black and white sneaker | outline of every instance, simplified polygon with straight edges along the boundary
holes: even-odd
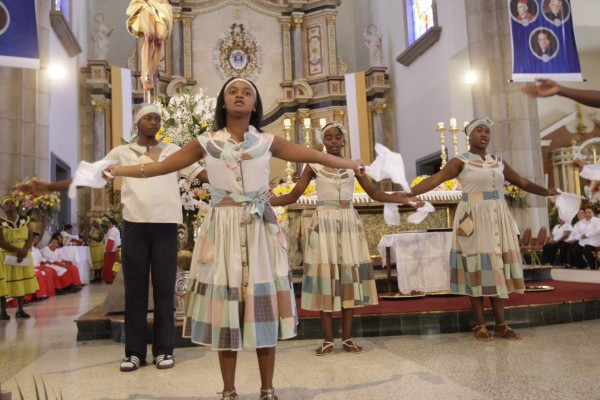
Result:
[[[146,361],[142,360],[138,357],[134,355],[133,355],[123,359],[120,363],[120,371],[123,372],[129,372],[134,371],[141,367],[142,366],[146,365]]]
[[[157,369],[166,369],[174,367],[175,361],[174,362],[174,357],[171,355],[167,355],[161,354],[156,357],[155,357],[153,362],[156,366]]]

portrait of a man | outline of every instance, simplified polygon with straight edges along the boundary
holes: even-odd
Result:
[[[570,8],[569,3],[565,0],[545,0],[543,5],[544,15],[548,21],[556,26],[560,26],[570,15]]]
[[[548,29],[541,28],[533,31],[530,37],[530,49],[536,56],[538,58],[545,62],[547,62],[551,59],[555,57],[558,49],[558,39],[553,32]]]
[[[538,14],[538,5],[536,1],[530,0],[511,0],[510,5],[510,10],[511,18],[520,24],[525,27],[529,25],[533,21],[537,18]]]

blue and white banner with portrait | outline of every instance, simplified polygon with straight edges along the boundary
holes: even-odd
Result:
[[[39,50],[38,43],[35,0],[0,0],[0,66],[16,67],[21,68],[39,68]]]
[[[581,70],[574,34],[570,0],[508,0],[508,7],[512,38],[513,65],[512,74],[513,81],[522,82],[533,81],[537,78],[548,78],[561,81],[583,81]]]

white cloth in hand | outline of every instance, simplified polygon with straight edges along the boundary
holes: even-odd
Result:
[[[559,189],[556,190],[560,193],[556,197],[555,204],[558,210],[559,217],[566,223],[570,223],[576,215],[580,207],[579,207],[581,196],[575,194],[564,192]]]
[[[400,225],[400,214],[398,208],[398,204],[394,203],[385,203],[383,212],[384,216],[384,221],[385,221],[387,225]]]
[[[418,224],[422,222],[431,212],[435,211],[435,209],[433,205],[429,202],[425,202],[423,206],[417,209],[417,211],[410,215],[407,219],[407,221],[413,224]]]
[[[393,182],[401,185],[404,191],[411,191],[405,175],[405,170],[402,156],[398,153],[393,152],[381,144],[377,143],[375,146],[375,150],[377,157],[371,165],[365,167],[365,172],[374,180],[378,182],[389,177]]]
[[[79,186],[85,186],[95,188],[101,188],[106,185],[106,181],[103,176],[103,171],[115,162],[104,159],[93,163],[89,163],[85,161],[81,161],[79,164],[74,177],[69,187],[68,196],[72,199],[76,197],[76,188]]]
[[[586,164],[583,168],[579,174],[579,176],[585,179],[591,180],[594,181],[600,181],[600,164]]]

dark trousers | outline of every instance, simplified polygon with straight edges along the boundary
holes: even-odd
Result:
[[[586,269],[586,264],[592,269],[596,269],[596,258],[594,254],[596,249],[594,246],[586,245],[583,247],[578,244],[572,246],[571,253],[571,263],[575,266],[580,269]]]
[[[125,352],[126,356],[136,355],[142,359],[146,359],[147,337],[147,320],[149,279],[151,275],[153,287],[154,313],[152,352],[155,357],[161,354],[172,355],[174,344],[174,305],[175,285],[177,270],[177,224],[161,223],[136,223],[124,221],[122,244],[122,266],[125,290]]]
[[[560,259],[560,265],[564,265],[568,263],[568,258],[570,245],[565,241],[561,241],[559,242],[548,243],[543,246],[542,259],[542,264],[549,264],[554,265],[556,258],[557,253],[559,253]]]

